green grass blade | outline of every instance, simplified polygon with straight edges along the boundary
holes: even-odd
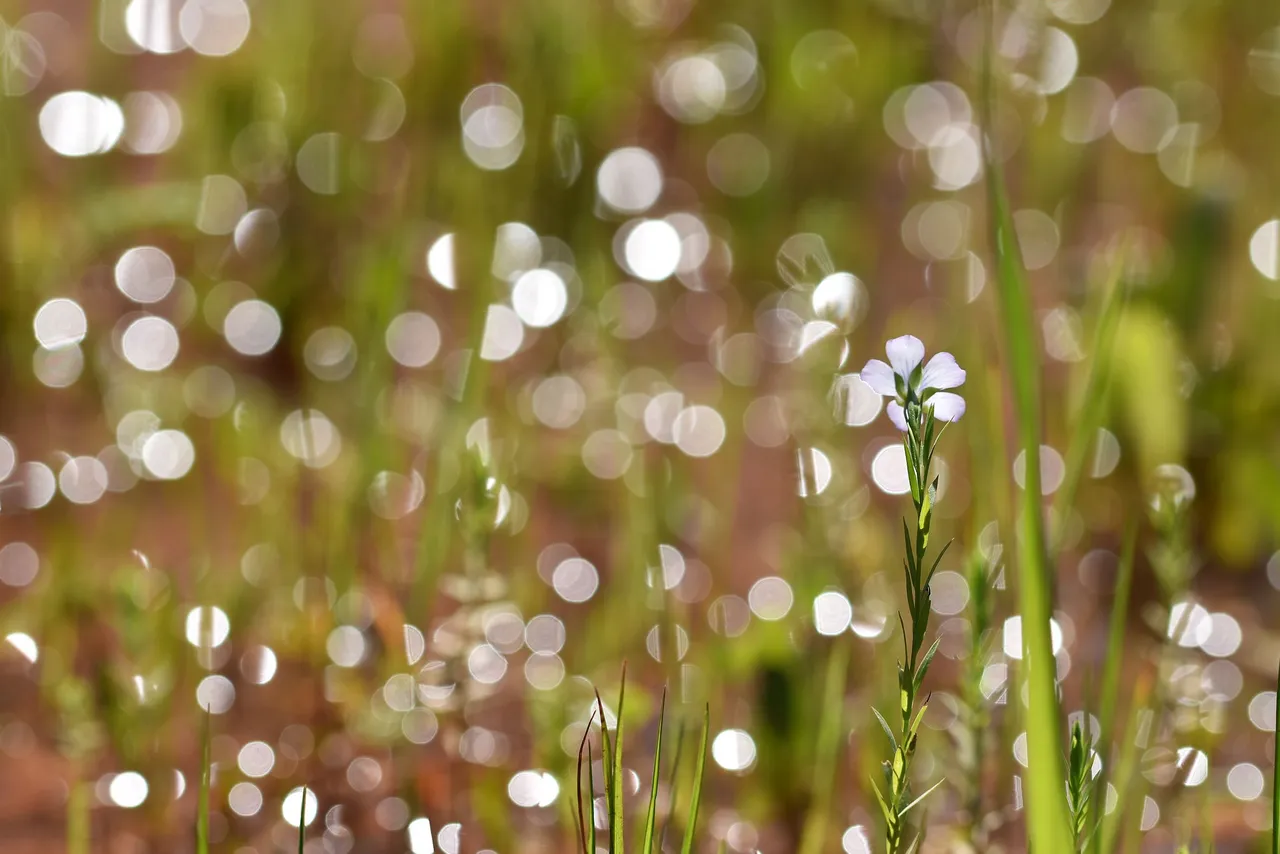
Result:
[[[1062,532],[1067,528],[1062,522],[1067,511],[1073,506],[1089,455],[1105,416],[1116,335],[1127,293],[1120,279],[1126,263],[1123,247],[1114,259],[1103,298],[1103,302],[1092,346],[1091,364],[1083,392],[1081,408],[1072,430],[1064,465],[1064,480],[1056,495],[1055,506],[1055,517],[1058,521],[1057,531]],[[1055,537],[1053,553],[1057,554],[1059,533]]]
[[[1275,718],[1275,731],[1276,735],[1273,761],[1272,798],[1272,854],[1280,854],[1280,787],[1278,777],[1280,773],[1280,670],[1277,672],[1277,698]]]
[[[696,825],[700,803],[705,767],[709,733],[709,703],[704,709],[704,720],[696,763],[691,800],[685,834],[681,850],[683,854],[689,854],[693,851]]]
[[[644,834],[641,849],[642,854],[652,854],[657,818],[657,798],[660,780],[661,750],[662,752],[666,691],[664,687],[661,702],[655,749],[650,797],[643,830]]]
[[[210,713],[206,707],[203,714],[201,741],[201,764],[197,808],[196,835],[196,854],[208,854],[209,829],[208,824],[211,776],[211,760]]]
[[[587,829],[587,854],[595,854],[597,847],[597,834],[595,818],[595,800],[594,791],[593,758],[591,746],[587,743],[588,771],[588,798],[589,806],[588,811],[589,817]]]
[[[610,833],[612,836],[613,818],[613,784],[612,769],[613,765],[612,754],[612,749],[603,702],[598,690],[596,690],[596,698],[601,720],[602,760],[602,772],[604,776],[604,782],[606,815],[610,824]],[[594,799],[594,789],[592,795]]]
[[[1145,674],[1139,677],[1130,702],[1128,721],[1120,747],[1119,756],[1115,758],[1115,772],[1111,777],[1117,793],[1116,807],[1110,814],[1105,811],[1105,792],[1101,820],[1101,849],[1104,854],[1112,854],[1118,850],[1117,844],[1122,841],[1122,827],[1126,814],[1131,813],[1131,804],[1140,803],[1146,791],[1145,778],[1137,774],[1140,750],[1138,742],[1138,735],[1143,713],[1149,709],[1153,701],[1153,694],[1150,676]],[[1137,827],[1137,819],[1130,821],[1130,827]]]
[[[611,848],[611,854],[623,854],[625,846],[623,799],[623,767],[622,763],[623,737],[623,720],[626,680],[626,662],[623,666],[616,717],[617,721],[612,749],[612,770],[609,776],[612,783],[609,793],[609,805]]]
[[[82,780],[78,780],[72,784],[68,797],[67,814],[67,854],[89,854],[90,850],[89,812],[90,808],[90,786]]]
[[[1113,742],[1123,655],[1125,631],[1134,571],[1138,526],[1136,520],[1131,520],[1127,527],[1119,563],[1108,633],[1108,650],[1112,651],[1106,658],[1103,669],[1098,709],[1099,729],[1097,736],[1097,749],[1104,759],[1100,773],[1093,779],[1090,800],[1097,812],[1094,829],[1089,835],[1084,850],[1097,854],[1101,852],[1102,834],[1097,831],[1103,822],[1108,779],[1110,775],[1112,758],[1108,749]]]
[[[822,713],[819,724],[813,778],[813,798],[807,814],[799,848],[800,854],[820,854],[825,846],[836,765],[844,716],[844,694],[847,680],[850,646],[843,638],[835,646],[829,659],[823,696]]]
[[[677,725],[675,751],[671,765],[669,783],[668,782],[669,804],[674,806],[679,800],[679,776],[678,772],[683,752],[686,723],[682,717]],[[665,840],[674,810],[673,807],[668,809],[667,815],[657,842],[658,851],[665,851]]]
[[[1030,847],[1039,852],[1067,851],[1073,844],[1065,797],[1066,780],[1059,736],[1061,725],[1050,632],[1052,585],[1042,507],[1039,451],[1041,436],[1039,357],[1030,292],[1006,195],[1000,163],[991,150],[995,95],[991,65],[994,0],[984,3],[988,32],[982,80],[987,143],[984,152],[991,245],[996,259],[996,283],[1006,350],[1005,359],[1011,375],[1018,432],[1018,444],[1025,454],[1025,475],[1019,523],[1017,572],[1024,650],[1024,670],[1030,697],[1026,726],[1028,735],[1027,820]]]
[[[575,790],[577,801],[578,840],[584,854],[594,854],[594,852],[587,849],[587,838],[582,789],[582,768],[584,751],[588,750],[588,740],[590,732],[590,727],[595,717],[595,711],[593,710],[586,725],[577,755],[577,761],[575,783]],[[592,823],[594,829],[594,791],[588,791],[588,795],[592,802]],[[588,765],[588,772],[590,775],[590,769]]]
[[[301,793],[298,820],[298,854],[303,854],[305,845],[305,822],[307,798],[307,788],[304,784]]]
[[[1120,559],[1113,603],[1109,623],[1108,648],[1111,652],[1107,655],[1103,671],[1099,703],[1100,742],[1107,745],[1112,737],[1123,657],[1125,630],[1134,569],[1138,528],[1136,520],[1131,520],[1128,526]]]

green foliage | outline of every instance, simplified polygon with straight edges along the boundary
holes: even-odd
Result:
[[[211,716],[207,707],[203,712],[201,730],[201,759],[197,805],[195,840],[197,854],[208,854],[209,836],[209,826],[208,826],[210,790],[212,767],[210,751],[211,747]]]
[[[611,851],[623,852],[626,838],[626,816],[623,804],[624,770],[622,752],[622,725],[625,703],[626,669],[624,664],[616,714],[617,725],[610,736],[604,703],[597,690],[595,704],[578,749],[575,793],[579,844],[584,854],[594,854],[597,848],[594,796],[595,788],[593,766],[595,754],[590,739],[593,725],[599,718],[602,767],[604,771],[605,816],[609,829]],[[663,832],[659,832],[658,799],[664,742],[666,738],[666,693],[664,689],[659,712],[649,799],[639,830],[641,838],[640,852],[650,854],[660,848]],[[703,723],[689,806],[685,821],[685,835],[682,851],[692,852],[700,803],[709,733],[709,705],[704,708]],[[672,766],[673,778],[680,758],[679,741]],[[586,792],[582,789],[584,760],[586,768]],[[673,808],[675,803],[675,790],[673,785],[669,792]]]
[[[819,854],[824,850],[828,829],[830,805],[845,718],[844,694],[847,681],[850,651],[848,639],[840,639],[831,651],[827,666],[822,695],[821,716],[818,728],[813,764],[813,801],[808,811],[799,848],[800,854]]]
[[[308,791],[306,785],[301,788],[301,795],[299,803],[297,847],[297,854],[303,854],[305,846],[306,813],[307,797]]]
[[[1276,689],[1277,693],[1277,702],[1273,729],[1277,734],[1275,741],[1273,757],[1271,804],[1272,834],[1272,854],[1280,854],[1280,668],[1278,668]]]
[[[1093,752],[1089,745],[1089,738],[1085,733],[1081,723],[1076,722],[1071,729],[1067,767],[1068,771],[1068,801],[1071,814],[1071,820],[1076,846],[1081,846],[1089,817]]]
[[[1029,289],[1005,189],[1001,164],[989,145],[984,146],[990,243],[996,265],[996,282],[1006,359],[1011,374],[1018,442],[1026,463],[1018,520],[1017,578],[1024,652],[1023,668],[1030,696],[1026,722],[1028,737],[1028,769],[1026,777],[1028,835],[1031,847],[1040,852],[1060,851],[1072,838],[1063,792],[1066,784],[1059,744],[1060,720],[1050,628],[1053,588],[1041,503],[1040,445],[1042,440],[1039,356]],[[995,94],[991,65],[993,53],[989,46],[984,54],[983,105],[988,128],[995,113]],[[994,26],[993,0],[983,3],[989,30]]]
[[[931,407],[912,392],[905,407],[907,430],[903,438],[907,472],[916,518],[913,533],[904,518],[903,531],[905,548],[904,576],[911,627],[909,632],[900,613],[899,621],[903,637],[904,660],[898,662],[897,673],[900,728],[895,732],[877,709],[873,711],[890,743],[891,757],[883,763],[884,791],[874,779],[872,784],[885,821],[887,851],[891,854],[913,849],[918,843],[918,836],[907,848],[907,813],[939,785],[940,781],[916,799],[911,799],[910,765],[916,751],[919,729],[928,704],[917,702],[922,683],[941,641],[936,639],[923,653],[931,606],[931,581],[950,543],[944,546],[926,570],[926,556],[937,494],[938,480],[929,476],[940,433]]]

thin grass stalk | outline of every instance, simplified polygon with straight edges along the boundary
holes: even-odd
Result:
[[[588,742],[591,726],[594,721],[596,713],[593,708],[584,730],[577,755],[577,761],[575,781],[575,791],[577,798],[577,827],[579,844],[584,854],[594,854],[594,844],[591,849],[587,848],[587,834],[582,793],[582,769],[584,752],[589,750]],[[592,804],[591,810],[592,830],[591,838],[594,843],[594,790],[589,788],[588,796]],[[592,770],[588,761],[588,775]]]
[[[1091,349],[1092,355],[1089,371],[1081,399],[1081,408],[1073,427],[1065,458],[1063,483],[1056,493],[1053,516],[1058,522],[1053,538],[1052,555],[1060,549],[1066,514],[1074,504],[1089,453],[1105,417],[1112,375],[1112,359],[1116,337],[1127,296],[1121,278],[1125,265],[1125,250],[1122,245],[1113,261],[1104,292],[1102,305]]]
[[[1275,733],[1274,746],[1272,780],[1272,837],[1271,842],[1272,854],[1280,854],[1280,776],[1280,721],[1280,699],[1277,700],[1273,729]],[[1277,698],[1280,698],[1280,669],[1278,669],[1277,678]]]
[[[702,787],[705,769],[709,732],[709,703],[704,709],[704,719],[695,769],[691,801],[686,825],[685,834],[681,850],[682,854],[692,854],[695,836],[697,819],[700,806]]]
[[[210,711],[205,707],[202,723],[201,746],[201,766],[198,792],[196,826],[196,854],[208,854],[209,829],[208,824],[211,776],[211,764]]]
[[[612,782],[609,797],[609,810],[610,820],[611,854],[623,854],[625,845],[623,798],[623,768],[622,761],[623,739],[623,720],[626,680],[626,664],[624,660],[616,716],[617,721],[612,749],[612,770],[609,776]]]
[[[1106,790],[1112,759],[1108,748],[1112,745],[1123,662],[1124,638],[1135,563],[1138,526],[1135,520],[1128,524],[1118,567],[1115,591],[1109,623],[1107,648],[1109,652],[1104,663],[1098,708],[1099,730],[1096,734],[1099,748],[1105,755],[1101,770],[1094,779],[1091,799],[1094,804],[1105,806]],[[1101,826],[1104,812],[1100,808],[1093,832],[1089,836],[1086,850],[1095,854],[1100,854],[1102,842]]]
[[[298,854],[304,854],[305,842],[306,812],[307,797],[308,791],[306,786],[304,785],[301,792],[298,820],[298,841],[297,850]]]
[[[588,780],[589,818],[587,828],[587,854],[594,854],[597,850],[597,834],[595,818],[595,801],[594,790],[593,757],[590,743],[587,743],[587,770]]]
[[[67,854],[90,854],[90,787],[84,780],[76,780],[72,785],[68,796],[67,813]]]
[[[844,716],[844,692],[847,681],[850,647],[847,640],[842,639],[835,646],[829,658],[825,677],[821,718],[819,724],[813,775],[813,798],[808,810],[799,848],[800,854],[819,854],[824,849],[828,830],[830,805],[834,786],[836,765]]]
[[[1122,824],[1132,802],[1138,799],[1145,791],[1144,787],[1145,779],[1137,774],[1139,758],[1138,736],[1141,729],[1143,716],[1150,712],[1155,698],[1150,674],[1144,672],[1137,681],[1129,706],[1128,723],[1121,741],[1119,754],[1115,760],[1115,773],[1112,777],[1117,793],[1117,805],[1111,813],[1103,812],[1100,825],[1101,851],[1105,854],[1118,851],[1117,844],[1124,841]],[[1130,826],[1136,828],[1138,822],[1132,822]]]
[[[657,843],[659,851],[665,850],[665,842],[667,831],[670,826],[674,805],[678,803],[679,797],[679,776],[678,771],[683,753],[684,740],[686,729],[686,720],[681,718],[677,728],[675,750],[670,772],[670,776],[668,784],[669,800],[669,806]]]
[[[664,687],[661,700],[660,712],[656,739],[650,796],[643,831],[643,838],[641,846],[641,854],[652,854],[657,820],[657,798],[659,786],[665,712],[666,690]]]
[[[1026,458],[1018,537],[1018,582],[1025,672],[1030,698],[1027,714],[1028,766],[1026,777],[1028,839],[1031,847],[1042,854],[1067,850],[1072,839],[1064,791],[1067,784],[1059,734],[1061,724],[1050,630],[1052,583],[1041,501],[1041,477],[1039,455],[1041,433],[1039,361],[1030,295],[1007,200],[1000,163],[992,151],[995,104],[992,62],[994,39],[994,0],[985,0],[987,40],[982,73],[984,124],[984,166],[988,196],[990,237],[996,260],[996,283],[1006,350],[1005,359],[1011,374],[1020,447]]]

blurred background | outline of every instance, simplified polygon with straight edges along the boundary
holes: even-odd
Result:
[[[1263,850],[1276,695],[1280,418],[1280,209],[1280,11],[1265,3],[1033,0],[997,10],[990,53],[978,4],[883,0],[762,4],[682,0],[408,2],[391,0],[0,0],[0,689],[0,853],[192,851],[203,707],[212,727],[212,850],[248,854],[295,849],[299,812],[308,821],[308,853],[571,850],[574,768],[595,685],[612,698],[627,661],[628,798],[646,803],[660,692],[667,685],[667,726],[690,757],[705,702],[712,720],[700,850],[755,851],[879,851],[878,810],[866,784],[886,749],[869,707],[893,708],[906,474],[899,437],[857,371],[895,335],[913,334],[966,367],[968,413],[941,438],[936,541],[955,540],[934,581],[932,631],[943,637],[916,771],[948,780],[929,805],[927,851],[1021,850],[1019,773],[1027,745],[1005,682],[1021,651],[1013,573],[1002,562],[1021,478],[985,221],[978,74],[988,53],[1001,99],[988,132],[1006,170],[1020,250],[1031,277],[1045,389],[1044,489],[1059,573],[1054,635],[1065,711],[1088,708],[1104,660],[1124,654],[1123,707],[1147,685],[1131,850],[1170,851],[1191,825],[1215,828],[1220,852]],[[1125,528],[1137,528],[1137,567],[1122,649],[1106,640]],[[1110,358],[1089,387],[1102,306],[1115,275],[1126,295]],[[687,799],[688,779],[672,777],[661,803]]]

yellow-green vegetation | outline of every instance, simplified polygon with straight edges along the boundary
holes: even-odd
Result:
[[[1280,850],[1274,748],[1280,571],[1280,360],[1273,354],[1280,313],[1280,11],[1267,3],[1127,4],[1109,0],[720,3],[692,0],[503,3],[262,0],[0,0],[0,850],[11,851],[320,852],[758,852],[929,854]]]

